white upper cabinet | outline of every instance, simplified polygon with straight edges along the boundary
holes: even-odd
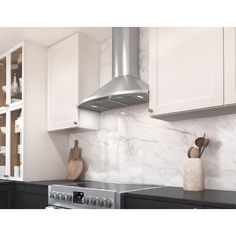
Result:
[[[48,75],[48,131],[68,129],[75,128],[96,129],[99,127],[99,114],[90,111],[80,110],[77,107],[81,100],[87,97],[99,87],[99,69],[100,47],[99,43],[92,39],[78,33],[75,34],[51,47],[47,51]]]
[[[214,107],[218,107],[223,105],[223,28],[150,28],[150,57],[149,61],[150,67],[150,108],[151,116],[155,117],[167,115],[173,113],[177,113]]]
[[[224,75],[225,79],[224,88],[224,99],[225,105],[231,105],[236,103],[236,28],[224,28]]]

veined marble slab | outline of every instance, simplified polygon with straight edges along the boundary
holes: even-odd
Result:
[[[82,156],[86,165],[86,170],[83,179],[113,182],[155,184],[175,186],[182,186],[183,182],[183,162],[187,155],[188,148],[194,144],[195,138],[202,135],[206,132],[211,141],[209,146],[205,151],[202,158],[205,170],[205,182],[206,188],[232,190],[236,190],[236,115],[229,115],[207,118],[179,121],[170,123],[163,121],[150,118],[147,111],[149,105],[140,105],[138,106],[115,110],[105,112],[101,114],[101,130],[94,132],[71,133],[70,138],[70,147],[75,139],[79,139],[79,144],[82,149]],[[101,46],[101,85],[107,82],[111,76],[111,39],[107,39]],[[147,29],[143,28],[140,34],[140,77],[148,84],[148,50]]]

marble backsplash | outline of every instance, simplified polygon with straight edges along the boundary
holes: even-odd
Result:
[[[236,148],[234,138],[236,135],[236,115],[229,115],[171,122],[167,122],[150,118],[147,111],[149,105],[140,105],[138,106],[104,112],[101,115],[101,126],[100,130],[96,131],[77,133],[70,133],[70,147],[75,139],[79,140],[80,147],[82,148],[82,157],[85,163],[85,172],[83,178],[87,180],[93,180],[113,182],[156,184],[174,186],[182,186],[182,180],[183,162],[187,155],[188,148],[194,144],[195,138],[202,135],[206,132],[211,141],[209,146],[203,155],[203,159],[205,171],[205,182],[207,188],[216,189],[236,190]],[[101,43],[101,86],[111,78],[111,38]],[[141,29],[140,40],[140,75],[143,80],[148,83],[148,58],[147,29]]]

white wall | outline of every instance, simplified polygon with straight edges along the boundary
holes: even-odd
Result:
[[[205,164],[206,188],[236,190],[236,115],[230,115],[173,122],[170,123],[149,118],[147,111],[148,105],[141,105],[124,109],[103,112],[101,116],[101,129],[96,132],[92,132],[74,133],[70,135],[70,145],[72,146],[74,139],[79,139],[80,145],[82,149],[82,156],[86,164],[86,170],[84,178],[88,180],[113,181],[117,182],[134,183],[160,184],[174,186],[182,186],[182,172],[183,164],[188,148],[194,144],[194,139],[206,132],[211,140],[210,144],[203,156],[204,166]],[[107,39],[101,46],[101,86],[111,78],[111,40]],[[148,59],[147,30],[142,28],[140,38],[140,76],[146,82],[148,82]],[[121,113],[123,110],[126,114]]]

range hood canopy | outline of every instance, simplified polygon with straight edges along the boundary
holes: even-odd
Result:
[[[149,96],[148,85],[139,79],[139,28],[133,27],[132,28],[126,27],[117,27],[112,29],[112,75],[113,79],[95,92],[95,93],[83,100],[79,106],[81,108],[95,111],[100,112],[116,108],[120,108],[149,102]]]

